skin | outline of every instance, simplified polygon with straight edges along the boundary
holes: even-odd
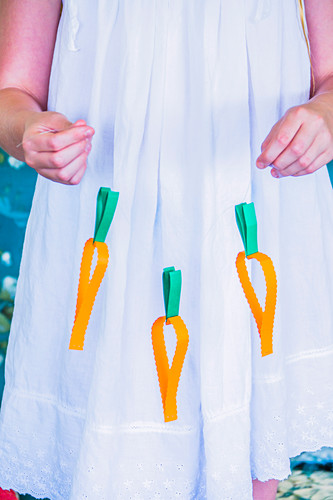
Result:
[[[275,480],[271,480],[266,482],[261,482],[257,480],[253,480],[253,499],[256,500],[274,500],[276,497],[279,481]]]
[[[84,175],[94,130],[82,120],[72,123],[62,114],[47,111],[47,97],[52,57],[61,7],[61,0],[0,0],[0,146],[16,158],[25,161],[41,175],[56,182],[73,185],[78,184]],[[306,104],[291,108],[274,126],[262,144],[262,151],[257,160],[258,169],[272,166],[271,172],[274,177],[297,176],[309,174],[320,168],[333,158],[333,32],[331,28],[333,19],[333,0],[305,0],[306,10],[315,80],[315,94]],[[253,484],[253,500],[273,500],[276,495],[278,481],[272,480],[265,483],[255,480]]]
[[[46,111],[49,80],[52,58],[60,14],[61,0],[0,0],[0,146],[15,157],[26,162],[40,174],[49,179],[66,184],[78,184],[83,177],[87,164],[87,157],[91,148],[91,140],[95,131],[82,120],[72,123],[62,114]]]
[[[0,52],[0,145],[12,155],[26,162],[40,174],[54,181],[69,184],[78,184],[84,175],[94,130],[81,119],[73,124],[60,114],[47,112],[47,92],[53,51],[60,11],[60,0],[0,0],[0,47],[5,47]],[[314,97],[305,104],[291,108],[274,126],[262,144],[262,152],[257,161],[258,168],[273,167],[271,173],[276,178],[309,174],[320,168],[333,158],[333,37],[330,26],[333,15],[333,0],[306,0],[305,4],[316,87]]]
[[[274,126],[262,144],[262,152],[257,161],[258,168],[265,168],[272,166],[271,174],[276,178],[306,175],[314,172],[333,159],[333,35],[332,31],[333,11],[333,0],[306,0],[305,3],[313,68],[315,80],[315,89],[314,96],[305,104],[291,108]]]

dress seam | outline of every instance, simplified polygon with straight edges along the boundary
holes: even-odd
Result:
[[[292,355],[286,357],[286,364],[291,364],[295,362],[300,361],[307,359],[314,358],[320,356],[320,357],[333,354],[333,345],[324,348],[308,350],[298,354]]]
[[[209,422],[214,422],[222,419],[248,410],[250,405],[250,400],[243,405],[229,410],[220,411],[215,413],[209,412],[205,412],[203,415],[205,421],[211,423]]]
[[[126,433],[144,433],[155,432],[169,434],[185,434],[194,432],[197,430],[197,426],[185,426],[174,428],[169,428],[165,425],[152,422],[147,423],[143,422],[139,422],[135,423],[111,426],[105,426],[97,425],[93,426],[92,430],[99,433],[110,434],[119,433],[117,432]]]
[[[95,425],[92,426],[92,430],[99,433],[112,434],[118,432],[128,433],[147,432],[160,432],[168,434],[183,434],[197,431],[197,426],[186,425],[176,428],[169,428],[165,425],[152,422],[147,423],[138,421],[130,424],[118,425],[111,426]],[[49,403],[57,407],[57,409],[67,414],[81,418],[85,418],[86,414],[77,410],[68,408],[58,403],[54,398],[34,393],[27,393],[13,389],[12,393],[19,397]]]
[[[54,398],[48,395],[44,395],[36,393],[29,393],[17,390],[18,389],[13,389],[12,392],[15,395],[23,398],[28,399],[45,402],[57,407],[57,409],[64,413],[77,417],[84,419],[87,414],[78,409],[66,407]]]

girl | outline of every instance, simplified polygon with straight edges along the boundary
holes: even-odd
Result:
[[[26,236],[6,367],[6,384],[0,424],[0,486],[50,500],[170,499],[227,500],[274,499],[278,480],[289,475],[289,457],[333,443],[333,259],[333,195],[325,165],[333,156],[333,1],[305,0],[314,77],[310,101],[310,66],[297,0],[65,0],[62,12],[60,0],[0,0],[0,146],[40,173]],[[259,248],[273,259],[278,278],[278,300],[274,331],[274,353],[262,359],[258,334],[239,282],[234,262],[242,246],[234,216],[234,205],[254,200],[258,216]],[[151,325],[163,312],[161,270],[170,264],[183,271],[181,314],[189,330],[190,342],[178,390],[178,420],[165,424],[150,336]],[[68,350],[74,316],[81,255],[84,242],[93,235],[96,195],[102,185],[120,193],[117,211],[107,239],[111,261],[94,306],[83,351]],[[260,296],[261,275],[254,265],[252,280]]]

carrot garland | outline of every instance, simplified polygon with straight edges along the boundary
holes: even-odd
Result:
[[[273,353],[273,333],[277,296],[277,284],[276,273],[271,259],[265,254],[258,252],[257,237],[257,224],[254,205],[253,203],[248,204],[244,203],[236,206],[236,218],[238,227],[246,250],[239,253],[236,260],[236,266],[239,278],[244,292],[257,326],[261,341],[261,355],[265,356]],[[248,274],[245,257],[257,260],[260,264],[264,273],[266,285],[265,309],[263,310],[259,303]]]
[[[97,293],[104,277],[108,265],[109,255],[108,248],[105,239],[113,219],[119,197],[119,193],[113,192],[108,188],[101,188],[98,194],[97,201],[96,218],[94,238],[88,239],[84,247],[81,264],[79,283],[75,316],[70,342],[69,349],[78,350],[83,350],[85,337],[86,332]],[[96,249],[97,253],[97,260],[95,268],[91,277],[91,270],[93,258]]]
[[[188,331],[186,326],[179,314],[179,307],[181,288],[181,271],[172,267],[164,269],[163,276],[163,286],[166,315],[158,318],[153,324],[151,335],[156,366],[161,395],[165,422],[177,420],[177,391],[184,362],[188,347],[189,339]],[[164,335],[164,327],[165,321],[167,325],[173,325],[177,339],[176,349],[172,363],[170,368],[167,353]]]

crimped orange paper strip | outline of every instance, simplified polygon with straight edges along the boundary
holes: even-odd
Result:
[[[159,383],[164,413],[164,418],[165,422],[177,420],[177,394],[179,382],[189,342],[189,337],[187,328],[184,322],[180,316],[175,316],[168,319],[166,324],[172,324],[174,328],[177,338],[177,343],[175,352],[171,367],[169,367],[164,335],[164,324],[166,320],[165,316],[157,318],[152,327],[152,341]]]
[[[236,261],[237,272],[244,292],[249,305],[256,322],[261,340],[261,352],[263,357],[273,353],[273,333],[274,321],[277,297],[277,282],[276,273],[271,259],[265,254],[257,252],[248,256],[248,259],[256,259],[260,264],[264,273],[266,285],[266,291],[265,308],[264,312],[260,305],[250,280],[245,260],[245,252],[243,251],[238,254]]]
[[[69,349],[83,350],[85,335],[97,293],[104,277],[108,265],[109,253],[106,243],[97,241],[93,242],[93,237],[87,240],[84,249],[81,264],[80,275],[78,291],[75,318],[70,341]],[[90,279],[93,257],[95,250],[97,250],[97,262],[92,276]]]

